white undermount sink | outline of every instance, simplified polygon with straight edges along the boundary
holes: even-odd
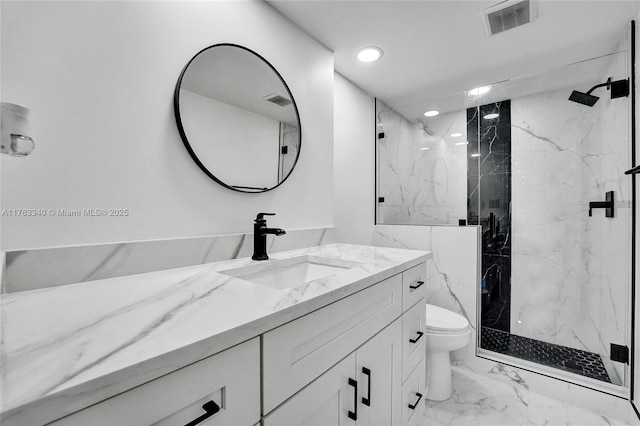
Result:
[[[338,273],[361,265],[362,263],[322,257],[305,255],[281,260],[270,260],[247,266],[221,271],[220,273],[238,278],[247,281],[267,286],[276,289],[283,289],[306,283],[310,281]]]

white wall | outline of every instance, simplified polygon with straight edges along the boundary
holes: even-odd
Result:
[[[251,231],[256,212],[277,212],[269,223],[289,230],[333,225],[333,54],[262,2],[246,1],[190,2],[43,2],[3,2],[1,13],[1,100],[25,105],[32,109],[31,122],[37,149],[26,158],[1,157],[2,209],[34,208],[45,209],[120,208],[130,211],[127,217],[2,217],[2,250],[219,234]],[[184,65],[203,47],[222,42],[242,44],[269,60],[287,82],[299,105],[304,140],[299,163],[287,182],[275,190],[261,194],[234,193],[210,180],[192,161],[180,140],[173,113],[173,88]]]
[[[335,126],[334,169],[335,216],[336,236],[338,242],[361,244],[372,244],[374,226],[375,190],[374,99],[339,74],[335,74],[334,94],[335,100],[334,122]]]
[[[278,184],[278,167],[280,140],[280,121],[186,90],[180,89],[181,120],[190,145],[202,163],[220,180],[230,186],[262,187],[271,188]],[[238,165],[238,159],[243,159],[242,167]]]

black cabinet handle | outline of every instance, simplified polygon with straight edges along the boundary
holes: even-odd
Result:
[[[410,404],[408,406],[409,408],[413,410],[416,408],[423,395],[420,393],[415,392],[418,397],[418,398],[414,405]]]
[[[362,398],[362,403],[367,406],[371,406],[371,370],[363,366],[362,371],[367,377],[368,378],[367,391],[367,398],[363,397]]]
[[[424,284],[424,281],[416,281],[416,284],[418,285],[410,285],[409,288],[413,290],[414,290],[420,287]]]
[[[414,339],[409,339],[410,343],[417,343],[424,334],[423,332],[417,331],[418,337]]]
[[[194,426],[211,417],[220,411],[220,406],[212,400],[205,403],[202,407],[205,411],[205,414],[204,414],[188,423],[184,426]]]
[[[349,377],[348,382],[349,385],[354,387],[354,411],[348,411],[348,417],[356,422],[357,418],[357,387],[358,389],[357,381]]]

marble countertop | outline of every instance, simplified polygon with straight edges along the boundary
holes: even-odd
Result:
[[[8,424],[43,424],[115,395],[226,349],[376,283],[430,258],[430,252],[343,244],[333,244],[272,254],[269,261],[255,261],[247,258],[2,295],[1,301],[2,333],[2,421]],[[266,264],[306,255],[343,262],[358,262],[358,266],[296,286],[279,290],[233,277],[222,272],[234,268]]]

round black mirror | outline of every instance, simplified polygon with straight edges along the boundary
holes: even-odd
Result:
[[[287,85],[275,68],[260,55],[242,46],[231,44],[217,44],[201,50],[189,61],[180,74],[174,93],[174,110],[179,131],[184,144],[195,163],[212,179],[230,189],[242,192],[263,192],[271,190],[282,184],[291,173],[297,163],[301,146],[301,128],[297,105]]]

